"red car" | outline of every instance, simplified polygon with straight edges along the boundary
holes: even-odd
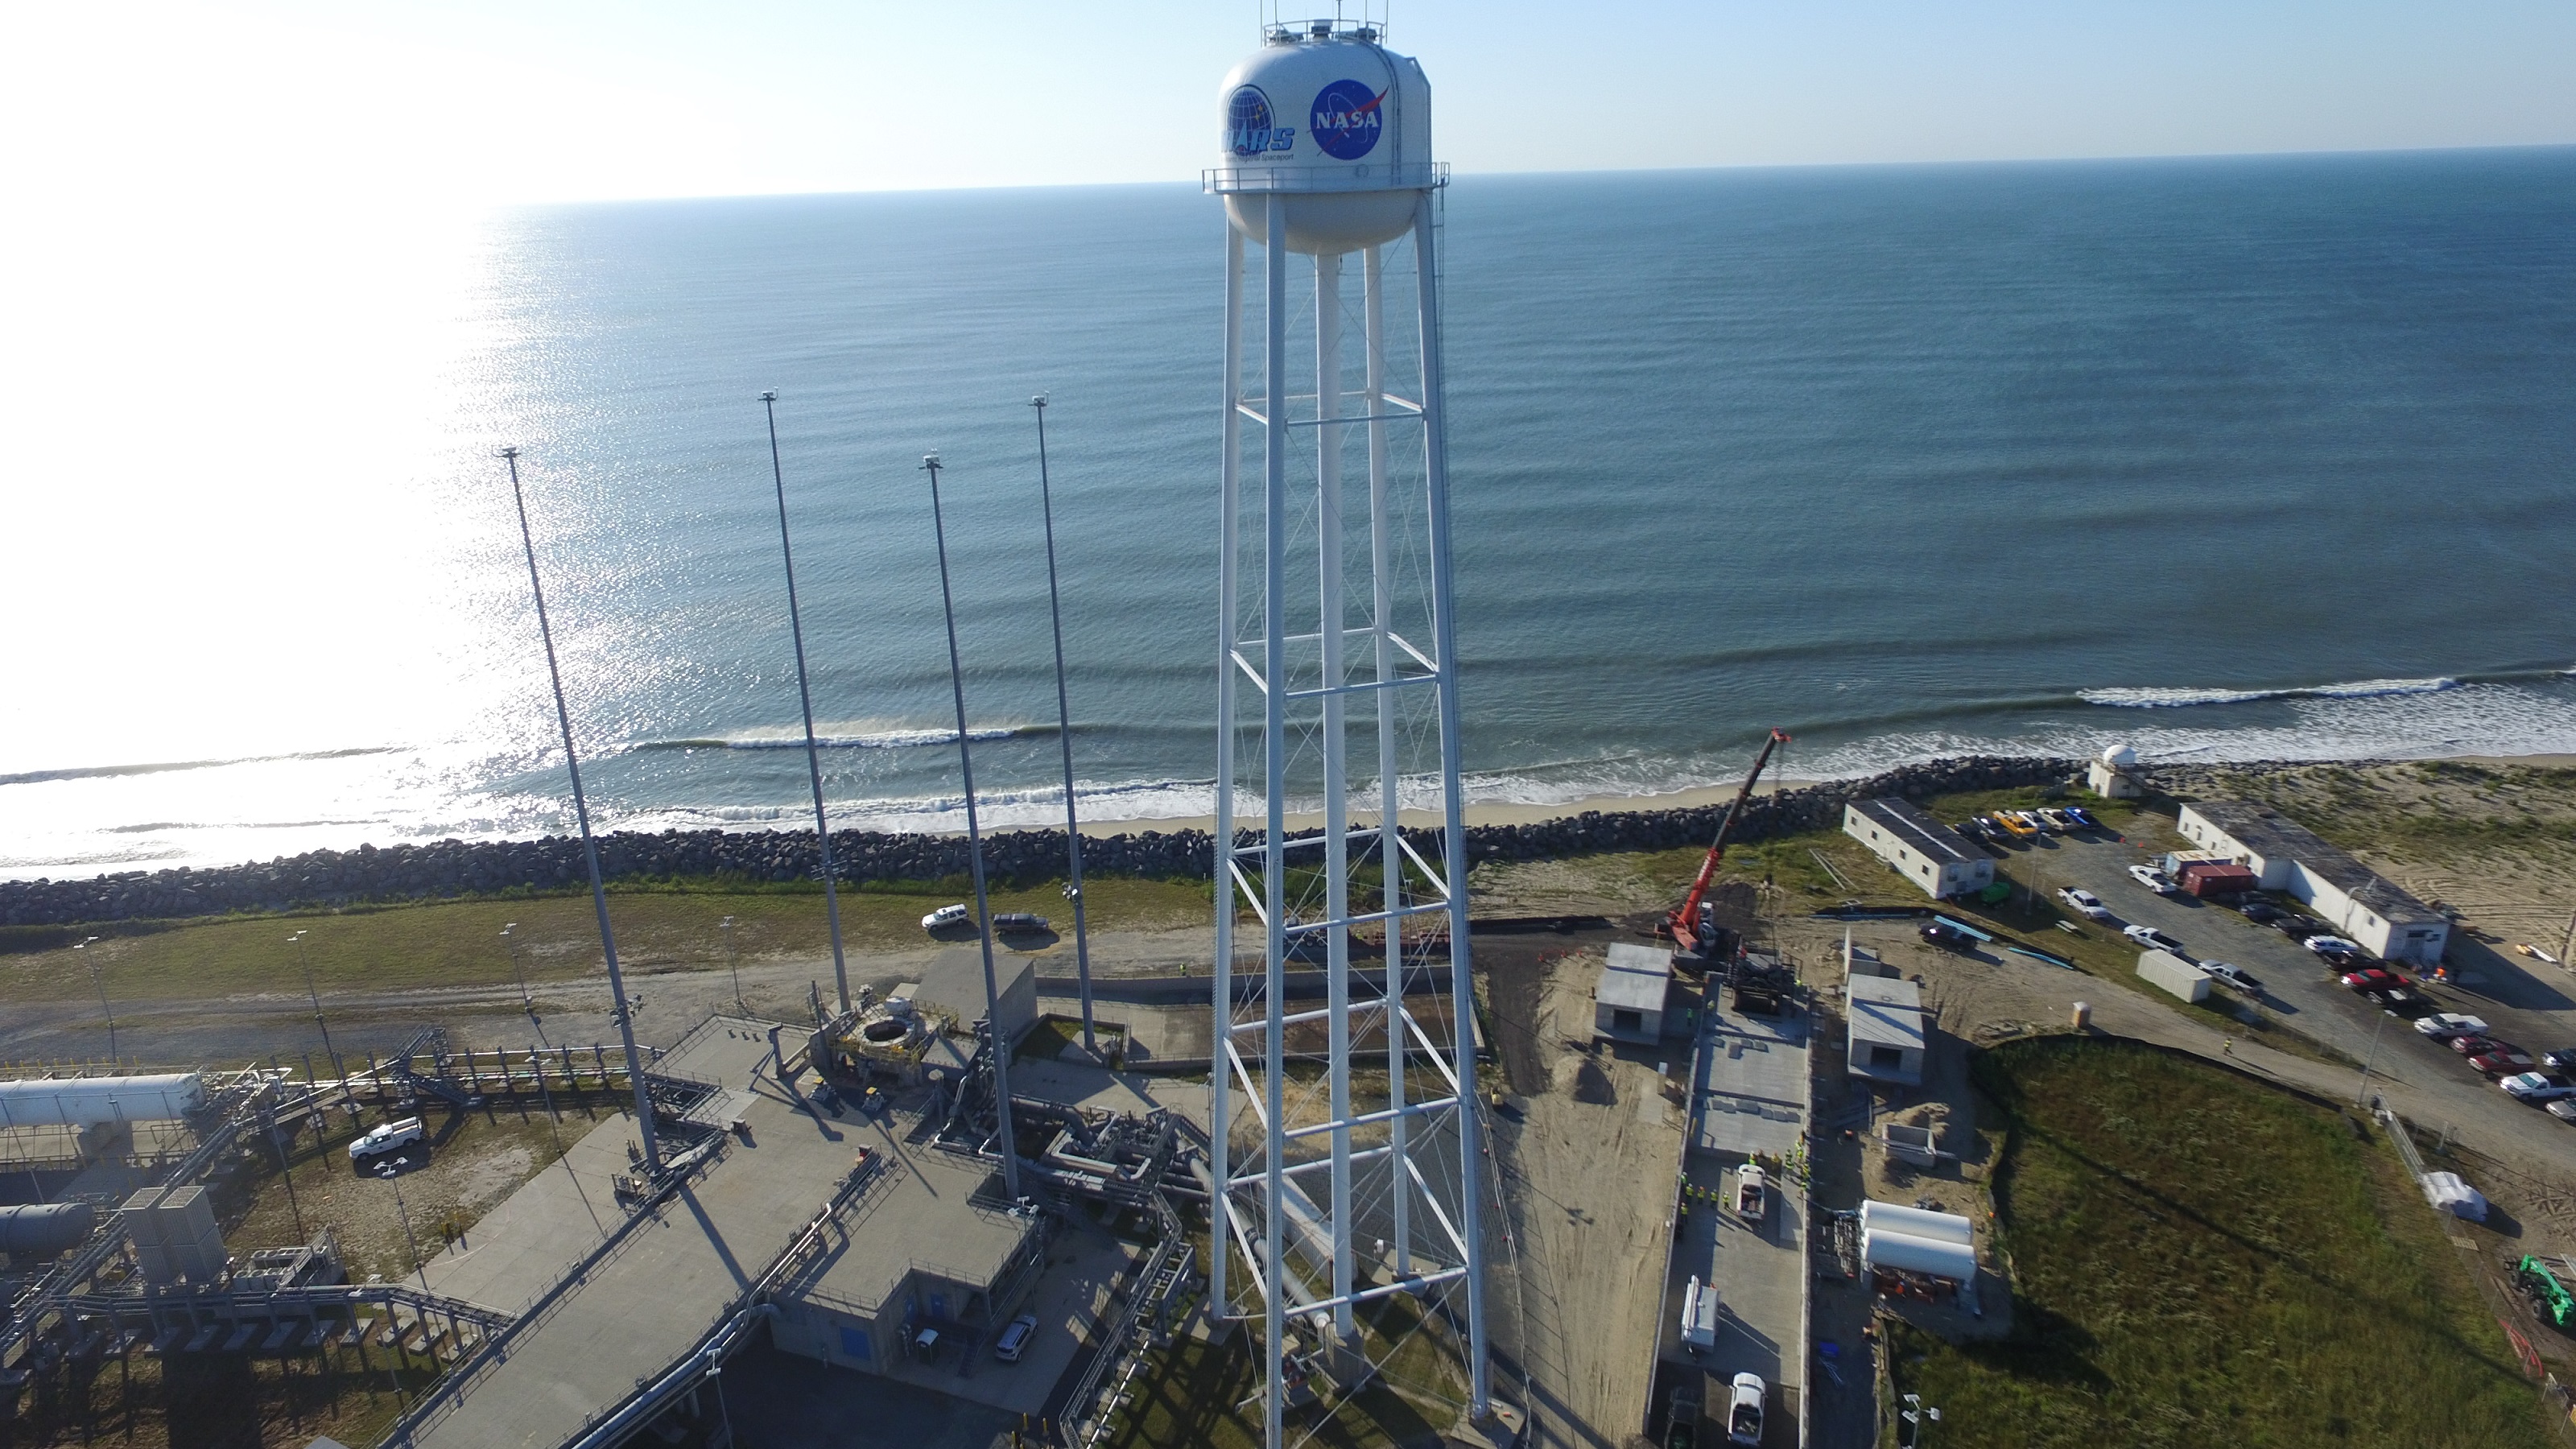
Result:
[[[2344,987],[2356,989],[2382,989],[2402,987],[2412,984],[2404,978],[2384,969],[2372,967],[2342,975],[2340,982]]]
[[[2483,1074],[2494,1077],[2513,1075],[2533,1070],[2536,1064],[2530,1055],[2515,1048],[2505,1047],[2495,1051],[2471,1057],[2470,1064]]]
[[[2452,1038],[2448,1044],[2455,1051],[2465,1056],[2475,1056],[2498,1050],[2515,1050],[2511,1045],[2489,1036],[2481,1034],[2468,1034]]]

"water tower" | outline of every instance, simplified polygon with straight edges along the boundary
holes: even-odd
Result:
[[[1369,25],[1323,21],[1275,28],[1226,78],[1217,104],[1220,164],[1204,176],[1227,210],[1218,743],[1214,1121],[1231,1124],[1246,1102],[1259,1149],[1215,1132],[1212,1301],[1265,1324],[1267,1444],[1280,1444],[1283,1404],[1317,1371],[1343,1380],[1383,1346],[1364,1330],[1388,1294],[1412,1294],[1466,1330],[1472,1413],[1489,1407],[1478,1135],[1438,317],[1437,200],[1446,172],[1431,160],[1428,80]],[[1238,918],[1261,933],[1261,976],[1234,969]]]

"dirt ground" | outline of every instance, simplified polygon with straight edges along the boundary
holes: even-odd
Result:
[[[1592,1449],[1628,1443],[1639,1434],[1652,1379],[1653,1332],[1661,1296],[1674,1178],[1681,1155],[1682,1112],[1669,1101],[1649,1053],[1593,1045],[1591,989],[1602,959],[1596,944],[1549,938],[1486,952],[1489,1002],[1510,1095],[1495,1115],[1497,1155],[1511,1201],[1512,1284],[1496,1293],[1499,1386],[1530,1407],[1531,1443]]]

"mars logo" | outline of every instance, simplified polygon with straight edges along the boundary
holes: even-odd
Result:
[[[1248,157],[1274,151],[1289,151],[1293,144],[1294,128],[1274,127],[1272,110],[1265,94],[1256,87],[1247,85],[1238,88],[1229,99],[1226,147],[1235,156]]]
[[[1311,133],[1317,145],[1329,155],[1340,160],[1358,160],[1371,152],[1382,131],[1382,105],[1386,93],[1374,92],[1361,82],[1345,79],[1328,84],[1317,96],[1312,106]]]

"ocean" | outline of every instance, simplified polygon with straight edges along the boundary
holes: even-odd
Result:
[[[1773,725],[1795,734],[1782,774],[1843,777],[1938,753],[2087,753],[2123,740],[2154,761],[2576,752],[2576,149],[2273,158],[1457,178],[1444,197],[1444,300],[1466,767],[1470,800],[1548,803],[1730,782]],[[463,232],[429,363],[407,356],[400,425],[337,429],[294,488],[289,556],[217,556],[119,581],[179,635],[8,715],[0,740],[0,872],[19,877],[224,863],[360,842],[554,833],[570,815],[498,443],[519,446],[595,810],[611,827],[790,826],[810,818],[759,391],[774,388],[830,798],[842,825],[937,830],[962,824],[923,454],[941,453],[984,819],[1003,826],[1062,818],[1032,408],[1046,392],[1076,760],[1086,818],[1153,819],[1203,814],[1211,786],[1221,219],[1215,201],[1181,186],[661,202],[511,210]],[[135,475],[46,516],[111,536],[197,480]],[[414,274],[345,283],[333,315],[418,311]],[[95,587],[96,557],[25,546],[20,579]],[[248,509],[272,486],[258,464],[227,463],[222,486]],[[227,667],[173,669],[219,640]]]

